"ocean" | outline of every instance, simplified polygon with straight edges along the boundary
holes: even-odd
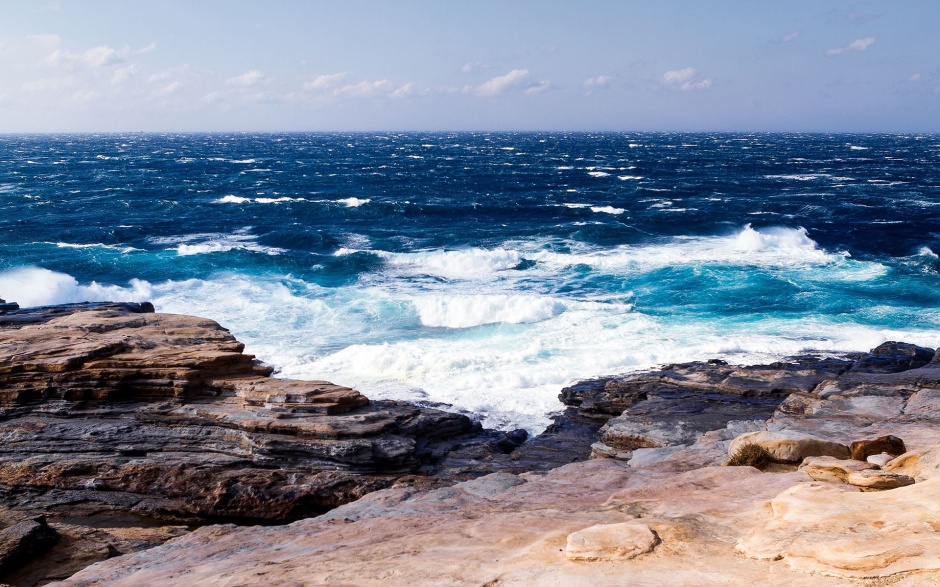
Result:
[[[806,351],[829,353],[867,350],[888,339],[940,347],[940,136],[894,135],[561,133],[353,133],[349,134],[172,134],[0,135],[0,296],[25,307],[77,301],[152,301],[158,311],[206,316],[225,326],[280,377],[328,380],[357,388],[372,399],[392,398],[434,404],[478,416],[489,427],[541,431],[560,408],[559,388],[581,378],[632,371],[672,362],[721,358],[733,363],[766,362]]]

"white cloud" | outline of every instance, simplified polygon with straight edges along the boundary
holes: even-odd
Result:
[[[82,53],[76,54],[66,49],[56,49],[45,59],[49,65],[56,66],[97,68],[123,63],[131,50],[126,46],[118,50],[103,45],[88,49]]]
[[[685,91],[696,90],[708,89],[712,85],[712,81],[709,77],[708,78],[693,82],[688,82],[681,84],[680,89]]]
[[[133,64],[130,64],[116,69],[112,75],[111,81],[112,85],[118,85],[137,74],[137,66]]]
[[[921,81],[922,77],[922,73],[915,73],[908,77],[907,80],[913,82],[917,82]]]
[[[308,90],[321,90],[331,88],[337,85],[349,76],[349,73],[345,72],[320,75],[313,80],[303,84],[303,89]]]
[[[518,87],[524,85],[529,77],[529,71],[526,69],[514,69],[506,74],[495,77],[482,84],[477,88],[477,92],[481,95],[486,96],[496,96],[511,88]]]
[[[414,86],[412,82],[408,82],[390,93],[389,97],[394,99],[398,99],[410,97],[414,94]]]
[[[550,88],[550,82],[546,80],[547,81],[542,81],[535,85],[532,85],[523,92],[528,95],[536,95],[542,93]]]
[[[827,50],[826,55],[831,56],[840,55],[848,52],[857,51],[864,51],[876,42],[876,37],[872,36],[873,37],[859,38],[845,46]]]
[[[584,86],[589,87],[608,87],[612,79],[610,76],[600,75],[599,76],[588,78],[584,81]]]
[[[252,70],[230,78],[225,81],[226,85],[245,87],[249,87],[254,86],[260,83],[266,83],[274,79],[270,77],[265,77],[263,73],[259,70]]]
[[[152,42],[150,44],[136,51],[136,53],[143,54],[151,53],[152,52],[156,50],[156,44]]]
[[[671,70],[666,72],[661,76],[661,80],[664,85],[668,87],[677,88],[684,91],[703,90],[712,86],[712,82],[711,78],[703,78],[696,69],[690,67],[679,70]]]
[[[374,97],[380,94],[387,94],[392,92],[394,87],[393,83],[389,80],[384,79],[374,81],[364,80],[354,84],[348,84],[333,91],[333,96],[360,98],[365,98]]]
[[[780,37],[780,41],[785,42],[791,42],[800,36],[800,31],[796,31],[791,33],[786,34]]]
[[[474,71],[490,69],[490,65],[484,62],[478,61],[474,62],[468,62],[463,65],[461,69],[462,73],[470,73]]]
[[[686,82],[695,76],[698,72],[693,68],[685,68],[680,70],[673,70],[665,72],[662,76],[663,83],[670,84],[676,84]]]
[[[181,83],[178,79],[154,91],[152,95],[155,97],[163,97],[171,94],[177,91],[181,87]]]

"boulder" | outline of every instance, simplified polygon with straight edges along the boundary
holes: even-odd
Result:
[[[877,466],[870,463],[854,460],[839,459],[829,456],[807,457],[800,466],[799,470],[817,481],[837,483],[847,483],[850,475],[859,471],[874,470]]]
[[[890,455],[886,453],[880,453],[875,455],[871,455],[866,458],[866,462],[873,464],[880,468],[882,467],[895,458],[897,458],[893,455]]]
[[[898,456],[907,452],[905,445],[902,439],[892,435],[887,435],[870,440],[863,440],[852,442],[849,447],[851,452],[851,458],[862,461],[866,460],[869,456],[881,453],[885,453],[889,455]]]
[[[803,434],[788,432],[757,431],[741,435],[734,439],[728,449],[728,455],[733,456],[744,444],[755,444],[765,449],[771,456],[772,460],[783,463],[801,463],[806,457],[829,456],[841,459],[849,459],[850,452],[848,447],[842,444]]]
[[[635,522],[625,522],[614,524],[601,524],[592,526],[568,535],[565,551],[566,556],[569,560],[592,561],[607,561],[628,560],[652,551],[659,542],[659,538],[646,524]]]
[[[890,341],[880,345],[856,361],[850,370],[856,373],[895,373],[922,367],[931,362],[935,354],[935,349],[928,348],[906,343]]]
[[[914,484],[915,480],[910,476],[879,470],[861,470],[850,473],[845,480],[848,484],[865,489],[876,490],[883,490],[894,489]]]

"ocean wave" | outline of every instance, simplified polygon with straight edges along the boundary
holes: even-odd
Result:
[[[534,323],[552,318],[566,310],[567,306],[559,300],[543,296],[525,295],[496,295],[478,294],[472,295],[423,296],[413,300],[422,324],[429,327],[466,328],[488,324],[503,323],[513,324]]]
[[[99,248],[118,251],[122,253],[128,253],[141,250],[134,247],[128,246],[111,245],[102,243],[85,243],[85,244],[61,242],[47,242],[43,244],[53,244],[59,248],[86,249]]]
[[[243,204],[247,203],[266,204],[275,204],[280,203],[306,201],[306,198],[279,197],[275,198],[265,197],[257,197],[253,198],[231,195],[227,195],[215,201],[218,203],[224,203]]]
[[[355,197],[344,198],[346,199],[335,200],[335,203],[343,204],[347,207],[352,208],[358,207],[367,204],[371,202],[371,199],[362,199]]]
[[[69,303],[104,301],[133,301],[140,302],[148,300],[153,296],[153,290],[148,282],[137,279],[131,279],[127,286],[100,284],[94,281],[83,285],[70,275],[43,268],[28,266],[0,272],[0,291],[7,300],[17,302],[22,308]]]
[[[557,253],[548,251],[535,251],[526,255],[541,263],[558,266],[586,265],[599,269],[616,272],[627,271],[649,271],[657,268],[684,266],[692,264],[713,264],[733,266],[782,267],[793,268],[830,265],[844,261],[848,258],[847,253],[831,253],[821,249],[804,228],[769,227],[758,230],[747,224],[739,233],[723,236],[691,237],[677,237],[661,243],[644,245],[624,245],[606,249],[585,250],[569,253]]]
[[[623,214],[626,210],[622,208],[618,208],[610,206],[592,206],[591,210],[596,213],[604,213],[608,214],[617,215]]]
[[[234,250],[242,250],[275,256],[285,252],[282,248],[261,246],[257,241],[257,236],[246,233],[242,231],[231,234],[217,233],[206,233],[186,235],[174,237],[162,237],[149,239],[153,244],[162,245],[177,245],[168,249],[176,251],[179,256],[189,256],[194,255],[227,252]]]
[[[515,250],[474,248],[458,250],[439,250],[398,253],[374,250],[366,251],[344,247],[336,251],[333,255],[340,256],[363,252],[371,253],[385,260],[387,266],[413,274],[420,274],[455,279],[461,279],[479,277],[492,277],[494,273],[515,269],[523,260],[521,253]]]
[[[373,399],[427,399],[482,414],[486,425],[508,428],[523,427],[537,433],[549,423],[548,414],[558,410],[557,389],[577,379],[649,368],[660,364],[719,357],[736,364],[764,362],[811,350],[837,352],[869,349],[886,340],[904,340],[927,346],[940,346],[940,315],[923,315],[923,323],[915,327],[896,329],[846,322],[842,317],[813,314],[794,317],[755,314],[744,321],[714,321],[714,316],[693,314],[678,320],[637,311],[631,304],[514,292],[499,292],[495,283],[480,290],[428,292],[422,285],[400,281],[393,287],[353,286],[329,289],[288,276],[225,274],[210,278],[152,283],[134,278],[124,285],[79,282],[70,275],[31,266],[0,272],[0,290],[6,299],[28,306],[84,301],[153,301],[158,311],[206,316],[219,322],[247,345],[247,351],[277,368],[279,377],[329,380],[356,387]],[[898,308],[871,308],[879,322]],[[471,327],[499,323],[511,325],[482,331]],[[771,246],[764,237],[753,247]]]

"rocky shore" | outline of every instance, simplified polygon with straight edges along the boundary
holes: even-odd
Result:
[[[402,403],[370,401],[351,389],[325,383],[273,379],[226,330],[210,320],[154,313],[149,304],[93,304],[0,312],[0,575],[11,585],[110,585],[722,585],[928,585],[940,580],[940,360],[935,350],[889,342],[870,352],[841,356],[804,356],[769,365],[742,367],[716,361],[665,366],[657,371],[583,381],[560,392],[566,409],[544,435],[526,441],[524,433],[487,431],[466,416]]]

